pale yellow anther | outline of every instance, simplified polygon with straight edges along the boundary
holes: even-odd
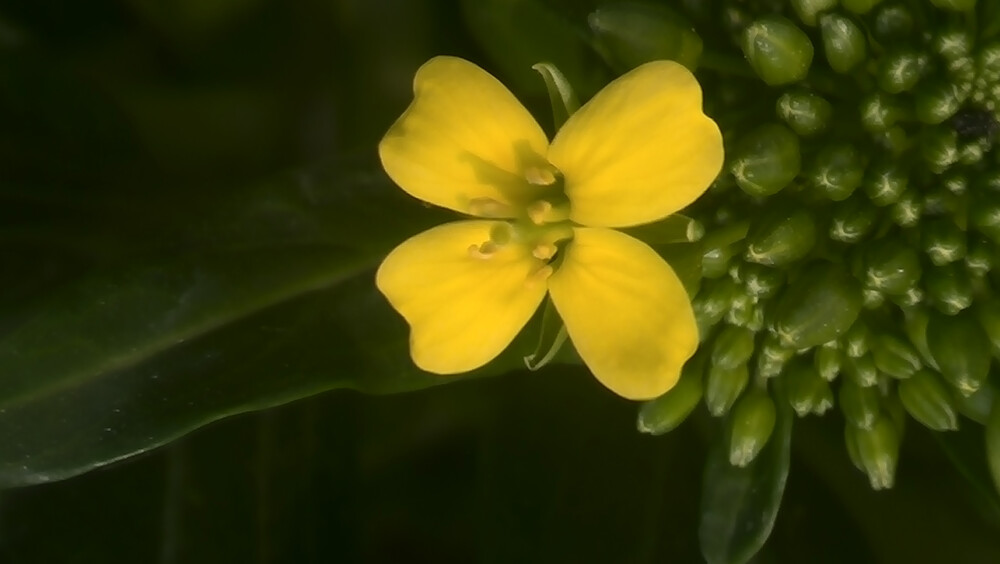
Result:
[[[544,284],[547,280],[554,272],[553,266],[545,265],[529,274],[525,284],[529,287],[533,287],[539,284]]]
[[[486,218],[505,218],[514,216],[513,209],[508,205],[491,198],[482,197],[471,199],[468,204],[469,213],[474,216]]]
[[[468,254],[472,257],[478,259],[489,259],[496,253],[499,248],[499,246],[490,240],[479,245],[471,245],[468,249]]]
[[[533,249],[532,254],[535,258],[542,260],[549,260],[555,255],[558,249],[555,245],[544,243],[539,244]]]
[[[545,224],[551,214],[553,207],[551,203],[545,200],[539,200],[529,205],[527,209],[527,213],[532,222],[537,225]]]
[[[524,174],[525,177],[530,184],[538,186],[548,186],[554,184],[557,179],[552,169],[543,167],[537,167],[533,166],[525,169]]]

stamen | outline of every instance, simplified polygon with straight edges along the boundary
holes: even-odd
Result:
[[[538,200],[527,206],[527,215],[534,224],[541,225],[565,221],[569,219],[569,207],[568,203],[556,205],[547,200]]]
[[[490,240],[479,245],[472,244],[468,249],[468,254],[473,258],[484,260],[489,259],[498,251],[500,247]]]
[[[540,243],[533,249],[532,254],[535,258],[542,260],[549,260],[555,255],[558,249],[555,245],[546,243]]]
[[[554,184],[557,179],[553,170],[546,167],[537,167],[533,166],[525,169],[524,174],[525,177],[530,184],[538,186],[548,186]]]
[[[554,272],[553,266],[545,265],[529,274],[525,284],[529,287],[533,287],[539,284],[544,284]]]
[[[491,198],[483,197],[471,199],[468,204],[470,214],[478,217],[491,218],[504,218],[513,217],[515,214],[511,206]]]

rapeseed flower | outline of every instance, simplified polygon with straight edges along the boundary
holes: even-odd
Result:
[[[719,173],[723,160],[722,138],[717,125],[701,111],[701,86],[683,65],[667,61],[648,62],[613,81],[568,119],[551,142],[532,116],[497,79],[470,62],[455,57],[436,57],[419,68],[414,81],[414,101],[382,139],[378,149],[385,171],[404,191],[426,202],[479,218],[444,224],[410,238],[389,253],[377,272],[376,285],[409,324],[411,355],[417,367],[433,373],[456,374],[487,364],[508,346],[549,294],[578,353],[596,378],[614,392],[628,399],[648,399],[671,389],[698,344],[698,331],[688,295],[671,267],[648,245],[614,229],[654,222],[684,208],[700,196]]]

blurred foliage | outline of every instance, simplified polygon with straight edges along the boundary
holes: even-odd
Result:
[[[873,493],[844,453],[841,415],[797,421],[792,442],[786,403],[779,406],[774,437],[748,469],[734,469],[719,447],[720,424],[700,405],[682,427],[663,437],[640,436],[634,426],[636,406],[612,396],[577,366],[554,366],[533,374],[519,369],[538,331],[533,325],[498,362],[468,377],[444,379],[418,372],[408,361],[405,325],[372,287],[372,270],[392,244],[448,216],[402,195],[381,172],[373,148],[409,101],[413,71],[436,53],[461,55],[479,63],[509,84],[542,123],[550,123],[544,82],[529,66],[543,60],[559,65],[585,100],[621,69],[620,53],[638,56],[620,43],[595,44],[590,28],[595,9],[629,3],[564,0],[299,0],[94,0],[6,0],[0,4],[0,399],[0,525],[0,562],[57,564],[83,562],[692,562],[739,553],[742,562],[767,539],[755,562],[984,562],[1000,560],[996,513],[980,428],[964,427],[945,441],[911,424],[893,491]],[[713,14],[775,7],[775,2],[734,2],[740,10],[720,12],[720,1],[663,1],[664,28],[676,29],[682,12],[709,48],[739,49],[729,30],[713,24]],[[660,247],[696,293],[709,242],[729,246],[747,232],[691,246]],[[727,133],[775,105],[766,95],[719,119]],[[753,71],[741,58],[721,58],[698,45],[702,65],[749,79]],[[694,39],[647,44],[692,55]],[[734,79],[720,96],[728,107],[749,81]],[[719,534],[704,526],[707,499]],[[470,381],[425,391],[415,390],[457,380]],[[741,541],[736,527],[756,522]]]

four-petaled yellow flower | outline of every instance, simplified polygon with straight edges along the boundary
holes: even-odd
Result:
[[[381,141],[378,151],[387,174],[404,190],[419,199],[482,219],[447,223],[410,238],[388,254],[377,274],[377,286],[411,326],[411,355],[417,367],[444,375],[468,371],[486,364],[506,348],[549,294],[579,355],[600,382],[626,399],[653,398],[672,388],[699,341],[689,297],[672,268],[648,245],[613,229],[653,222],[684,208],[703,193],[719,172],[723,161],[722,139],[717,125],[702,112],[700,85],[682,65],[667,61],[648,62],[613,81],[568,119],[551,142],[530,114],[498,80],[470,62],[452,57],[436,57],[419,68],[414,81],[414,101]]]

